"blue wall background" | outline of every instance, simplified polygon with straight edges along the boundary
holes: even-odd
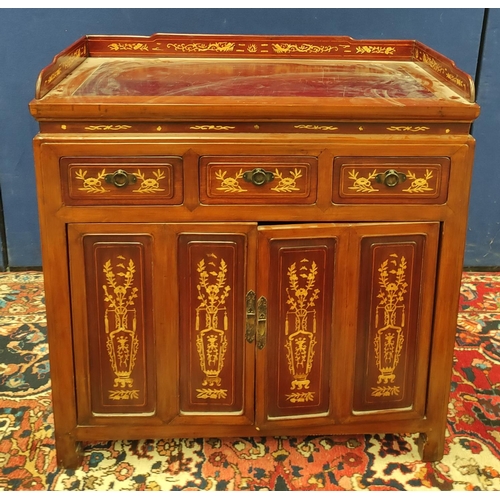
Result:
[[[473,125],[473,133],[477,140],[475,160],[475,168],[471,195],[465,264],[471,266],[500,266],[500,205],[497,201],[500,193],[500,175],[498,155],[498,150],[500,143],[500,9],[488,9],[485,22],[484,39],[480,56],[480,70],[477,85],[477,101],[482,106],[480,118]]]
[[[132,34],[149,35],[156,32],[203,33],[346,35],[356,38],[391,39],[417,39],[454,60],[460,68],[474,76],[478,75],[478,101],[484,109],[474,131],[478,141],[477,156],[469,223],[469,230],[465,265],[470,266],[500,266],[500,210],[495,197],[500,187],[500,177],[496,169],[495,154],[500,126],[500,105],[497,100],[500,72],[499,30],[500,13],[497,9],[111,9],[0,9],[0,183],[4,205],[6,236],[8,251],[8,264],[11,268],[41,266],[35,182],[31,141],[37,130],[37,124],[28,112],[28,102],[33,98],[36,79],[40,70],[51,62],[52,57],[84,34]]]

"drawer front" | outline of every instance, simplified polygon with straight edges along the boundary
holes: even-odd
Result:
[[[181,204],[183,199],[182,157],[65,157],[60,159],[60,168],[63,198],[66,205],[152,205],[163,204],[172,205]]]
[[[317,158],[306,156],[205,156],[200,158],[200,201],[204,204],[310,204],[316,202],[317,192]]]
[[[333,203],[420,203],[441,204],[447,201],[450,159],[446,157],[342,157],[334,158],[333,192]]]

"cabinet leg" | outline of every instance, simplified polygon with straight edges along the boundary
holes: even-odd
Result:
[[[81,444],[70,435],[56,436],[56,453],[58,466],[69,469],[76,469],[82,464],[82,459]]]
[[[428,462],[440,461],[443,457],[444,451],[445,432],[441,432],[431,431],[427,433],[420,433],[418,441],[418,449],[422,460]]]

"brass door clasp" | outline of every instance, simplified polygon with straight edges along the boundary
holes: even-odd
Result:
[[[263,349],[266,343],[267,325],[267,299],[262,296],[258,299],[257,308],[257,338],[256,343],[258,349]]]
[[[247,342],[252,343],[256,339],[257,349],[263,349],[266,343],[267,321],[267,299],[261,295],[256,304],[256,296],[255,291],[251,290],[246,293],[246,328],[245,337]]]
[[[250,343],[254,342],[256,333],[256,296],[255,291],[251,290],[246,293],[246,330],[245,335],[246,341]]]

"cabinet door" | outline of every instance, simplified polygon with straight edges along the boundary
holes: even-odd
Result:
[[[249,424],[254,422],[254,345],[252,336],[246,337],[246,295],[254,289],[256,238],[256,224],[188,224],[173,226],[177,237],[177,280],[179,288],[179,350],[180,354],[179,373],[179,416],[174,423],[197,424],[217,423],[222,424]],[[250,310],[250,321],[254,318]]]
[[[428,367],[428,358],[433,307],[434,284],[438,243],[439,223],[361,225],[356,228],[356,245],[359,249],[360,268],[357,309],[356,346],[352,412],[358,415],[378,413],[405,414],[409,419],[413,416],[420,417],[424,415]]]
[[[153,419],[157,410],[155,344],[156,331],[154,317],[157,310],[153,298],[155,286],[153,280],[155,241],[159,228],[152,225],[70,224],[68,230],[70,266],[72,284],[71,295],[74,333],[78,412],[79,423],[97,423],[101,419],[127,416]]]
[[[259,228],[259,239],[257,325],[257,407],[258,423],[263,427],[271,425],[273,421],[280,420],[280,426],[296,426],[301,424],[300,419],[308,419],[302,425],[331,423],[333,417],[332,396],[334,390],[332,361],[335,357],[334,346],[335,330],[340,327],[342,297],[345,280],[344,272],[349,230],[346,225],[322,224],[313,226],[303,225]]]

